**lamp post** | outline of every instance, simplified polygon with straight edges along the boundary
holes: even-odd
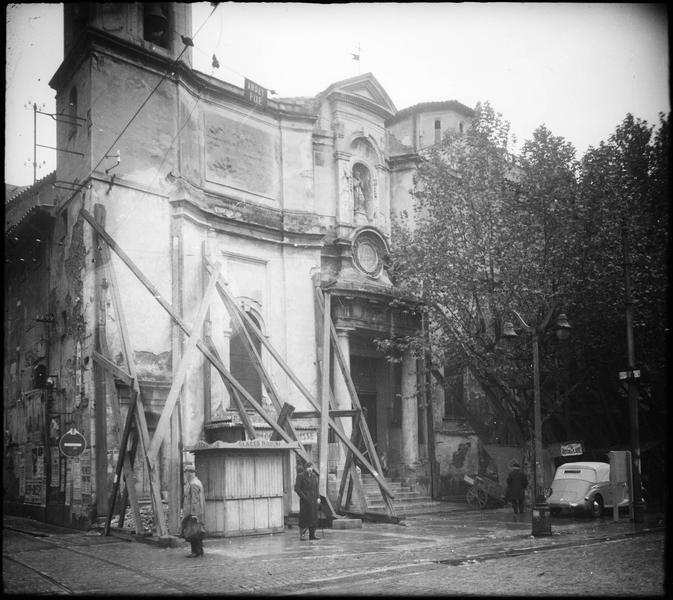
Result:
[[[547,536],[551,535],[550,509],[546,497],[543,492],[544,487],[542,461],[542,428],[541,403],[539,353],[539,336],[545,332],[552,314],[551,309],[541,324],[536,327],[528,325],[517,311],[512,310],[526,332],[532,334],[533,372],[534,404],[534,502],[532,513],[532,536]],[[571,327],[565,314],[561,313],[557,318],[554,328],[559,339],[564,340],[569,337]],[[502,338],[509,339],[518,337],[511,322],[503,322]]]

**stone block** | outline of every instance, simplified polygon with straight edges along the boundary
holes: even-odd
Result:
[[[171,535],[158,536],[158,545],[161,547],[167,547],[174,548],[180,546],[181,540],[178,536]]]
[[[351,529],[362,528],[362,519],[354,519],[340,518],[333,520],[332,525],[332,529],[341,529],[339,530]]]

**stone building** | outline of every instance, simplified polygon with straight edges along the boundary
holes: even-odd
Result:
[[[375,341],[417,331],[423,326],[413,298],[404,297],[389,281],[386,262],[394,213],[411,207],[410,191],[417,153],[448,131],[468,128],[473,110],[455,101],[426,103],[399,111],[373,75],[365,74],[334,83],[314,97],[274,98],[250,81],[243,89],[191,69],[191,7],[181,3],[65,3],[64,60],[50,82],[56,94],[58,160],[56,172],[11,198],[6,205],[5,350],[4,354],[5,498],[16,509],[58,522],[82,523],[106,512],[120,445],[111,407],[113,395],[126,407],[132,392],[121,380],[111,383],[92,356],[103,350],[123,368],[122,329],[112,301],[112,283],[104,277],[100,244],[79,211],[89,211],[159,291],[152,295],[114,254],[112,258],[149,430],[155,428],[186,338],[153,296],[160,295],[192,323],[207,283],[203,257],[218,263],[234,297],[313,394],[319,389],[314,284],[331,291],[332,318],[374,441],[387,458],[389,476],[410,482],[427,492],[448,468],[476,472],[476,447],[468,431],[442,438],[443,449],[436,458],[434,430],[442,425],[444,405],[428,394],[422,360],[407,352],[391,363]],[[197,442],[243,440],[245,431],[227,388],[200,354],[191,362],[171,431],[185,448]],[[212,303],[205,326],[228,369],[262,405],[271,404],[222,303]],[[281,394],[298,411],[311,408],[264,349],[258,348]],[[63,458],[56,445],[63,433],[74,428],[85,437],[87,448],[76,460]],[[295,422],[302,443],[315,450],[318,426],[308,418]],[[331,380],[338,407],[350,408],[344,378],[334,369]],[[165,449],[160,456],[161,482],[170,482],[175,465]],[[330,469],[336,473],[343,464],[343,454],[335,443],[330,452]],[[147,492],[143,461],[137,462],[139,492]],[[271,436],[271,429],[253,414],[257,428]],[[455,452],[463,454],[456,468]]]

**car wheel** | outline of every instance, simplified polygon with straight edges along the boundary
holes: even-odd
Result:
[[[590,513],[593,518],[597,518],[601,516],[603,512],[604,506],[603,500],[600,495],[596,495],[590,502],[590,506],[589,509]]]
[[[554,507],[550,508],[550,514],[553,516],[559,516],[561,513],[561,508],[557,507]]]

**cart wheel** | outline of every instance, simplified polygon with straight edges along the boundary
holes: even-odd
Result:
[[[486,506],[488,498],[485,491],[475,486],[471,486],[468,490],[466,494],[466,499],[468,504],[473,508],[478,509],[482,509]]]

